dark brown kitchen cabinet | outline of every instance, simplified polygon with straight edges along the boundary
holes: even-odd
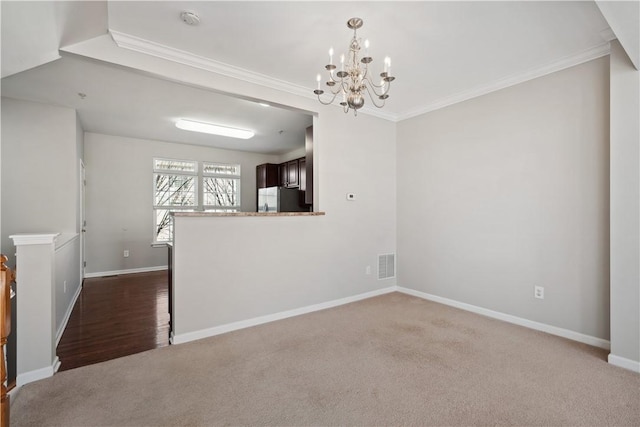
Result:
[[[302,191],[306,191],[307,187],[306,172],[306,160],[305,158],[301,158],[298,162],[299,168],[299,189]]]
[[[299,196],[300,198],[299,203],[301,207],[309,208],[309,204],[306,200],[306,194],[308,190],[307,183],[307,174],[306,159],[302,157],[299,161],[299,180],[300,184],[299,191],[300,189]]]
[[[257,188],[264,188],[276,186],[280,186],[279,171],[279,164],[265,164],[257,165],[256,170]]]
[[[279,165],[278,164],[279,175],[278,186],[282,186],[285,187],[287,186],[288,176],[288,166],[287,168],[288,163],[286,162]]]
[[[299,162],[297,159],[287,162],[288,176],[287,187],[291,188],[295,188],[299,187]]]
[[[305,195],[305,204],[309,205],[313,205],[313,186],[314,188],[313,179],[313,126],[311,126],[306,129],[305,134],[305,173],[306,189],[304,193]]]
[[[296,159],[280,164],[280,185],[289,188],[298,188],[300,184],[299,181],[299,159]]]

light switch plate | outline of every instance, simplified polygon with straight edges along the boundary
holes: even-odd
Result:
[[[347,193],[346,195],[346,199],[349,201],[353,201],[356,200],[356,196],[355,193]]]

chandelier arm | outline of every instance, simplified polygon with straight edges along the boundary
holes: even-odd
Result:
[[[332,104],[336,97],[338,93],[333,93],[333,96],[329,102],[324,102],[320,97],[320,95],[317,95],[318,99],[319,102],[324,105],[328,105]]]
[[[371,89],[376,96],[381,96],[387,94],[389,91],[391,82],[386,82],[382,85],[378,85],[374,83],[372,79],[369,77],[367,77],[367,82],[371,85]],[[381,90],[383,91],[379,92],[375,89],[383,89]]]
[[[336,88],[330,86],[329,88],[329,92],[334,95],[334,97],[341,93],[342,92],[342,88],[340,82],[338,82],[338,85],[334,87]]]
[[[376,85],[369,76],[366,80],[368,90],[370,90],[374,95],[379,96],[383,94],[384,93],[377,93],[379,92],[375,89],[379,89],[382,88],[382,85]]]
[[[349,85],[348,80],[343,77],[339,77],[338,79],[333,79],[330,81],[333,81],[334,85],[330,85],[330,92],[334,94],[339,94],[337,93],[343,92],[348,93],[349,89],[348,91]],[[335,92],[334,93],[333,86],[337,87]]]
[[[377,95],[375,98],[371,93],[372,91],[367,84],[365,87],[370,98],[374,106],[378,108],[382,108],[385,104],[385,100],[383,99],[381,104],[378,104],[376,101]],[[375,95],[375,90],[374,93]]]
[[[386,82],[383,84],[376,84],[370,76],[367,76],[367,79],[370,83],[373,88],[379,89],[383,88],[388,87],[388,83]]]
[[[349,82],[344,80],[340,82],[340,87],[342,92],[347,93],[349,92]]]
[[[368,64],[365,63],[363,68],[362,79],[362,80],[369,79],[368,72]]]
[[[339,77],[339,81],[333,78],[333,74],[329,71],[329,80],[327,80],[328,92],[329,92],[334,95],[334,100],[336,95],[340,93],[343,89],[341,89],[344,83],[344,79]],[[329,82],[330,82],[334,83],[330,85]],[[334,90],[334,86],[336,87]]]

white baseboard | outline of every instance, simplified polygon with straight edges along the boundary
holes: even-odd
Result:
[[[361,300],[397,291],[395,286],[385,288],[349,297],[339,299],[295,309],[249,319],[202,330],[174,335],[172,332],[171,344],[180,344],[229,332],[245,328],[259,325],[283,319],[339,306]]]
[[[87,273],[84,274],[84,278],[90,278],[112,276],[126,274],[149,272],[167,270],[168,266],[159,266],[138,268],[119,270],[101,272]]]
[[[8,392],[8,394],[10,401],[10,407],[12,407],[13,406],[22,387],[17,385],[13,388],[13,389]]]
[[[16,382],[16,387],[20,387],[26,384],[33,382],[53,376],[55,372],[59,369],[60,362],[57,356],[56,356],[51,366],[49,366],[36,370],[30,371],[17,375]]]
[[[61,339],[70,317],[76,302],[82,290],[82,282],[78,287],[68,307],[60,327],[56,334],[56,347],[57,347]]]
[[[396,291],[446,305],[532,329],[558,336],[608,350],[610,349],[610,341],[569,330],[472,305],[411,289],[398,286],[393,286],[349,297],[264,316],[254,318],[192,332],[176,335],[172,333],[171,344],[180,344],[225,333],[274,321],[334,307]],[[614,356],[617,363],[610,361],[611,363],[621,367],[618,363],[623,363],[625,367],[636,362]]]
[[[566,329],[553,326],[503,313],[441,297],[403,287],[397,287],[398,291],[403,293],[457,308],[525,327],[558,336],[590,345],[608,350],[610,349],[610,341],[580,333]]]
[[[640,362],[629,359],[611,354],[608,354],[608,363],[615,366],[630,370],[634,372],[640,373]]]

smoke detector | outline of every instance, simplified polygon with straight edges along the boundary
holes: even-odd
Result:
[[[199,16],[194,12],[190,11],[183,11],[180,15],[181,19],[188,25],[195,26],[199,24],[200,20]]]

